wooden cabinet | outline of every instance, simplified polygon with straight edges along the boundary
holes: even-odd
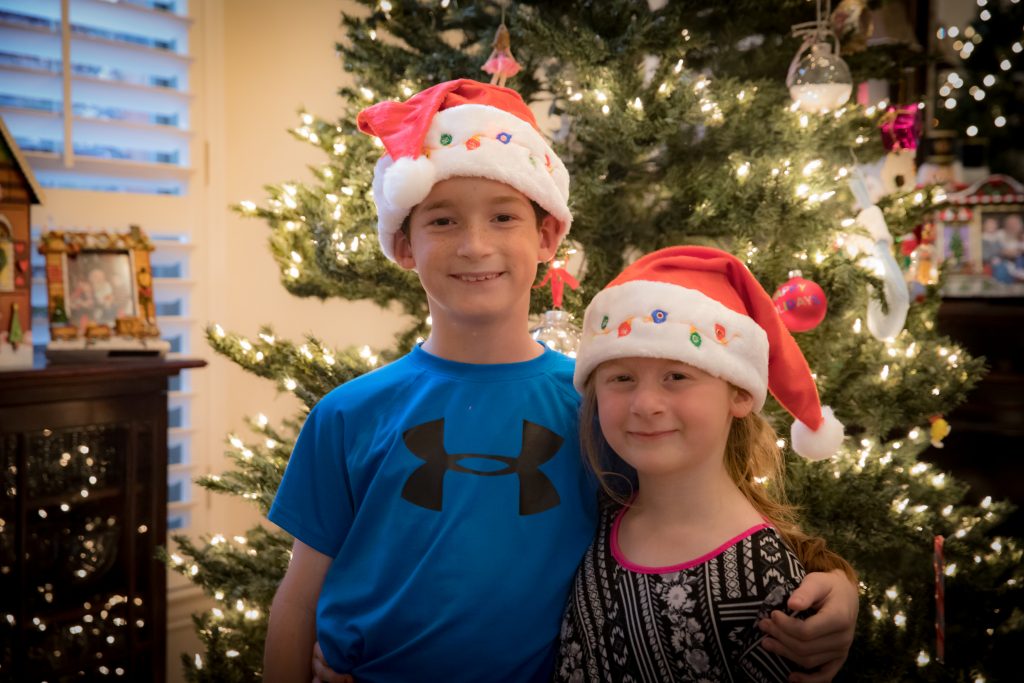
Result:
[[[73,680],[163,681],[165,669],[166,571],[155,551],[166,542],[167,430],[167,380],[182,369],[202,367],[206,362],[193,360],[110,363],[84,366],[57,366],[0,373],[0,672],[0,681],[56,683]]]
[[[997,532],[1024,535],[1024,402],[1024,298],[974,299],[947,299],[942,302],[938,315],[938,328],[974,355],[985,357],[989,372],[969,395],[965,403],[946,416],[953,429],[942,450],[930,449],[924,457],[971,484],[973,499],[989,495],[997,499],[1009,499],[1019,506]]]

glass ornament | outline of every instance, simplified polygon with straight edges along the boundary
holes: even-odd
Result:
[[[562,353],[571,358],[575,358],[581,339],[581,332],[574,322],[573,316],[567,311],[557,310],[549,310],[544,313],[538,326],[530,330],[530,334],[533,339],[542,343],[552,350]]]
[[[819,42],[812,45],[809,51],[801,57],[792,70],[788,85],[791,96],[801,110],[812,113],[835,110],[847,102],[852,94],[853,82],[849,68],[828,42]]]

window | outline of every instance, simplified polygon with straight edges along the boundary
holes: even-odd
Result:
[[[179,195],[187,192],[190,162],[189,19],[184,0],[133,0],[114,2],[99,0],[0,0],[0,112],[43,186],[50,187]]]
[[[188,355],[202,344],[202,331],[191,314],[199,299],[193,275],[200,212],[191,167],[194,152],[189,34],[193,22],[185,0],[0,0],[0,113],[46,192],[45,205],[33,213],[33,240],[47,230],[81,230],[126,231],[131,224],[140,225],[157,247],[152,257],[158,325],[174,354]],[[184,531],[196,521],[191,479],[198,474],[194,449],[199,434],[193,419],[202,415],[196,383],[203,379],[186,370],[168,385],[168,528]],[[42,355],[49,340],[43,258],[33,250],[32,309],[35,352]]]

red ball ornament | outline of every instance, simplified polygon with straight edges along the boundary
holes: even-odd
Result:
[[[804,332],[812,329],[821,323],[827,313],[827,302],[825,294],[821,287],[813,282],[796,275],[785,283],[779,286],[772,298],[784,324],[792,332]]]

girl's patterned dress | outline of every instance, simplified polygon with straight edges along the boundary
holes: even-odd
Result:
[[[803,578],[805,570],[774,529],[765,523],[752,528],[710,553],[686,564],[664,568],[643,568],[628,562],[618,550],[617,532],[624,508],[609,505],[604,508],[597,535],[578,569],[563,620],[555,680],[576,683],[645,683],[741,681],[773,682],[786,681],[793,664],[760,648],[764,636],[755,623],[775,609],[785,610],[785,601]]]

